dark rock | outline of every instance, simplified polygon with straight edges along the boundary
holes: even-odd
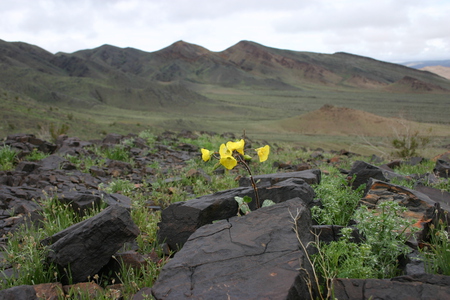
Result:
[[[54,153],[57,147],[56,145],[46,141],[40,139],[35,137],[35,135],[31,134],[15,134],[7,136],[5,143],[6,144],[23,151],[24,153],[29,154],[34,148],[42,152],[50,154]],[[21,155],[22,158],[25,155]]]
[[[420,183],[418,183],[414,186],[414,190],[415,190],[422,193],[426,195],[431,199],[436,202],[448,205],[449,208],[450,206],[450,193],[447,191],[440,189],[435,188],[428,186],[426,186]]]
[[[450,162],[440,159],[438,159],[434,168],[433,171],[437,176],[444,178],[449,178],[450,168]]]
[[[124,136],[120,134],[111,133],[106,135],[102,142],[104,144],[120,144],[120,143]]]
[[[93,144],[91,142],[81,141],[79,138],[75,137],[69,137],[65,135],[62,135],[58,137],[56,142],[57,146],[57,150],[54,152],[58,154],[58,155],[63,156],[67,155],[76,156],[80,154],[86,152],[82,149],[85,147],[90,146]]]
[[[337,278],[333,280],[334,294],[335,298],[341,300],[376,299],[385,300],[389,299],[396,300],[425,299],[450,299],[450,277],[430,274],[423,274],[415,276],[401,276],[388,280],[384,279],[345,279]]]
[[[381,166],[380,167],[380,168],[387,167],[386,169],[390,170],[400,167],[403,162],[404,161],[400,160],[396,159],[398,160],[394,160],[385,164]]]
[[[333,225],[313,225],[311,229],[314,234],[314,235],[318,237],[320,242],[323,242],[328,243],[338,241],[342,235],[340,233],[342,228],[344,228],[343,226]],[[359,243],[363,240],[359,233],[355,228],[352,232],[352,239],[351,241],[355,243]]]
[[[119,206],[110,206],[97,215],[79,223],[75,224],[64,230],[42,241],[43,245],[50,245],[50,250],[48,254],[49,261],[57,264],[58,268],[63,272],[71,271],[73,282],[82,282],[95,275],[103,266],[107,264],[113,254],[121,248],[125,242],[133,240],[139,234],[139,230],[132,220],[128,210]]]
[[[404,275],[414,276],[426,273],[424,260],[423,262],[421,255],[418,250],[414,250],[406,256],[406,261],[402,264],[405,265],[401,267],[404,271]]]
[[[367,184],[370,178],[371,178],[383,181],[388,181],[393,178],[396,178],[408,180],[408,178],[404,176],[395,173],[390,170],[384,169],[367,163],[363,161],[355,161],[353,164],[351,169],[348,175],[350,179],[353,178],[351,182],[352,187],[356,189],[361,185]]]
[[[129,251],[115,253],[108,263],[99,271],[99,275],[103,275],[109,276],[110,280],[114,277],[116,282],[120,282],[121,278],[116,275],[120,274],[124,268],[127,269],[139,270],[139,269],[148,267],[151,262],[157,263],[163,260],[154,252],[143,254],[133,250],[127,250]]]
[[[238,210],[238,206],[235,200],[236,196],[242,197],[247,196],[254,198],[254,188],[240,187],[193,199],[188,201],[171,204],[169,207],[162,211],[161,220],[159,224],[158,239],[162,242],[166,242],[172,250],[176,250],[180,248],[191,234],[200,227],[218,220],[226,219],[237,215]],[[314,194],[313,189],[302,179],[291,178],[280,182],[274,186],[258,188],[259,196],[261,200],[269,199],[278,203],[297,197],[302,198],[308,205],[313,202]],[[252,210],[256,209],[254,200],[248,205]]]
[[[410,165],[412,166],[415,166],[420,164],[426,160],[422,157],[412,157],[407,161],[404,163]]]
[[[235,217],[202,227],[192,235],[181,250],[163,268],[158,279],[152,287],[153,296],[158,299],[309,299],[310,295],[305,280],[305,276],[311,275],[311,268],[293,230],[293,216],[299,215],[295,221],[300,229],[299,236],[305,246],[313,239],[310,230],[311,220],[307,204],[298,197],[273,206],[262,208],[242,217]]]
[[[281,181],[291,178],[296,178],[303,179],[306,183],[311,184],[320,184],[321,178],[321,170],[317,169],[308,170],[310,169],[302,171],[282,173],[266,174],[253,176],[254,179],[258,186],[262,186],[273,185]],[[241,177],[239,180],[239,184],[241,187],[246,186],[251,186],[250,178],[246,177]]]
[[[108,173],[113,176],[116,177],[123,175],[129,174],[132,170],[132,168],[131,164],[126,162],[115,160],[108,160],[107,163]]]
[[[36,162],[26,161],[21,161],[16,167],[15,169],[16,171],[30,173],[40,167],[40,164]]]
[[[109,194],[102,192],[101,191],[101,195],[102,197],[104,202],[108,204],[110,206],[114,205],[118,205],[128,209],[132,209],[131,208],[132,203],[130,198],[121,194],[115,193]]]
[[[69,162],[65,159],[58,155],[51,155],[43,159],[39,162],[40,167],[44,170],[56,170],[61,169],[63,164],[68,164]]]
[[[104,169],[97,166],[91,166],[89,170],[92,175],[98,177],[105,177],[107,176],[107,172]]]
[[[135,300],[142,300],[151,299],[152,292],[151,288],[145,287],[141,289],[130,299]]]
[[[17,286],[3,290],[0,290],[0,299],[5,300],[17,300],[21,299],[32,300],[36,299],[37,300],[39,299],[36,294],[36,292],[33,286],[29,285],[19,285],[21,286]]]
[[[110,195],[99,191],[70,191],[64,193],[58,198],[59,202],[67,204],[71,206],[74,211],[79,213],[80,217],[86,215],[86,211],[92,210],[94,208],[99,208],[104,201],[110,205],[119,204],[120,202],[115,199]],[[131,203],[130,199],[124,196],[129,200],[125,202],[123,206],[129,208]]]

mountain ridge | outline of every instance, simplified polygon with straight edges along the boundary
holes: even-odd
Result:
[[[0,88],[24,94],[40,102],[69,105],[87,105],[106,104],[124,108],[156,111],[172,105],[174,110],[183,110],[179,107],[188,103],[202,105],[208,101],[212,101],[191,88],[192,84],[197,85],[213,85],[225,87],[242,88],[254,87],[258,89],[289,90],[332,88],[337,89],[360,89],[377,90],[385,92],[446,93],[450,91],[450,81],[431,73],[348,53],[339,52],[332,54],[294,51],[268,47],[251,41],[241,41],[220,52],[213,52],[203,47],[180,40],[164,48],[154,52],[147,52],[132,48],[121,48],[106,44],[92,49],[81,50],[71,53],[60,52],[53,54],[36,46],[20,42],[6,42],[0,40]]]

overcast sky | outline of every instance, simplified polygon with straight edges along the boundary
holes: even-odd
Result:
[[[274,48],[325,53],[332,53],[342,51],[386,61],[397,62],[428,60],[450,59],[450,0],[168,0],[0,0],[0,39],[10,42],[20,41],[36,45],[51,52],[74,52],[79,50],[95,48],[105,44],[121,47],[130,47],[150,52],[164,48],[179,40],[199,45],[213,51],[222,51],[242,40],[249,40]]]

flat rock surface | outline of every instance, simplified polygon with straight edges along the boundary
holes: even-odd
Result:
[[[310,269],[293,228],[293,221],[290,212],[295,216],[298,210],[300,217],[298,221],[299,226],[302,230],[300,236],[305,245],[313,239],[310,230],[311,221],[308,209],[300,198],[295,198],[270,207],[262,208],[242,217],[235,217],[202,227],[192,234],[184,246],[163,269],[158,280],[152,288],[153,294],[156,299],[298,299],[309,295],[300,268]]]

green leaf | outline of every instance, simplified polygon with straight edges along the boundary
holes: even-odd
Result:
[[[252,198],[248,196],[244,196],[243,200],[245,203],[249,203],[252,202],[253,199]]]
[[[239,210],[242,211],[242,212],[244,215],[250,213],[251,211],[248,205],[245,201],[247,201],[249,200],[245,198],[250,198],[250,202],[251,201],[251,197],[245,196],[244,198],[242,197],[235,196],[235,200],[238,204],[238,215],[240,215],[239,212]]]
[[[266,207],[275,205],[276,203],[271,200],[267,199],[265,200],[264,200],[261,207]]]
[[[245,215],[251,212],[250,208],[249,207],[247,204],[248,203],[243,203],[240,207],[240,209],[244,214]]]

